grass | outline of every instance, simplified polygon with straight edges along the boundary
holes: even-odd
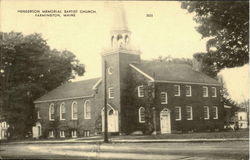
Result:
[[[172,134],[168,134],[150,135],[139,135],[135,136],[130,135],[126,136],[112,136],[113,139],[215,139],[234,138],[249,138],[249,131],[247,130],[237,130],[239,131],[217,132],[203,132],[197,133],[199,132],[194,133],[190,133]]]
[[[249,138],[249,131],[247,130],[240,130],[236,131],[232,131],[214,132],[199,132],[189,133],[169,134],[149,135],[134,135],[114,136],[109,136],[109,138],[114,139],[129,139],[127,140],[132,139],[217,139],[236,138]],[[72,138],[59,139],[61,138],[55,138],[51,139],[34,139],[14,140],[8,140],[0,141],[0,144],[6,142],[31,141],[56,141],[61,140],[63,141]],[[102,136],[98,135],[100,136],[88,137],[79,137],[75,140],[77,141],[86,140],[98,140],[103,139],[103,136]]]

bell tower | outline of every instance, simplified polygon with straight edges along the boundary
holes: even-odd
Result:
[[[129,47],[131,33],[128,28],[127,21],[124,9],[124,7],[121,2],[116,2],[113,9],[113,23],[112,25],[110,35],[111,33],[111,48],[115,49],[120,48],[129,48],[130,46]]]
[[[122,104],[123,100],[123,93],[125,92],[126,88],[127,79],[129,74],[130,68],[129,63],[140,62],[140,52],[132,47],[131,43],[131,33],[128,28],[124,7],[121,1],[115,1],[117,2],[112,2],[112,6],[109,7],[113,14],[112,15],[113,22],[110,33],[110,46],[105,50],[101,53],[102,57],[102,77],[104,83],[104,77],[106,77],[106,85],[103,87],[106,87],[107,95],[106,99],[107,99],[108,106],[114,110],[118,117],[112,119],[117,119],[117,122],[113,122],[113,124],[118,124],[118,130],[113,130],[114,132],[118,132],[123,133],[127,131],[123,124],[125,119],[124,118],[124,113],[127,107]],[[109,95],[112,94],[112,96]]]

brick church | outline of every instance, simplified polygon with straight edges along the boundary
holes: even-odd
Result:
[[[37,137],[78,137],[95,135],[100,134],[104,131],[104,98],[106,98],[108,109],[107,113],[108,125],[108,132],[115,134],[129,134],[137,132],[145,134],[160,134],[181,132],[196,131],[219,130],[223,128],[223,105],[220,92],[222,86],[218,81],[207,76],[199,71],[199,62],[193,65],[165,62],[145,61],[140,58],[140,52],[134,49],[130,43],[131,33],[128,29],[125,17],[124,12],[122,9],[115,14],[116,18],[115,24],[112,29],[110,39],[111,43],[110,47],[101,54],[102,58],[102,77],[75,82],[69,82],[51,91],[34,101],[35,107],[37,111],[37,120],[36,125],[33,129],[33,133]],[[104,87],[106,87],[106,97],[104,97]],[[104,77],[106,77],[106,86],[104,83]]]

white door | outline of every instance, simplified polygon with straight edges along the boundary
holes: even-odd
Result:
[[[108,111],[108,132],[116,132],[116,119],[115,114],[113,109],[112,109]]]
[[[108,118],[108,132],[119,132],[118,125],[118,112],[113,109],[109,109],[107,114]],[[102,130],[104,133],[104,111],[102,111]]]
[[[171,129],[170,118],[170,114],[169,110],[163,110],[162,112],[161,110],[160,117],[161,132],[162,134],[167,133],[171,133]]]

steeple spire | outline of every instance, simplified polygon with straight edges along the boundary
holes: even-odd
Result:
[[[112,7],[113,15],[113,24],[111,28],[111,47],[114,48],[128,48],[129,46],[129,42],[131,33],[128,29],[127,21],[125,12],[124,7],[121,1],[116,1]]]
[[[118,2],[114,2],[113,15],[113,24],[111,30],[111,31],[128,30],[127,20],[126,18],[126,14],[124,8],[124,7],[121,1],[116,1]]]

